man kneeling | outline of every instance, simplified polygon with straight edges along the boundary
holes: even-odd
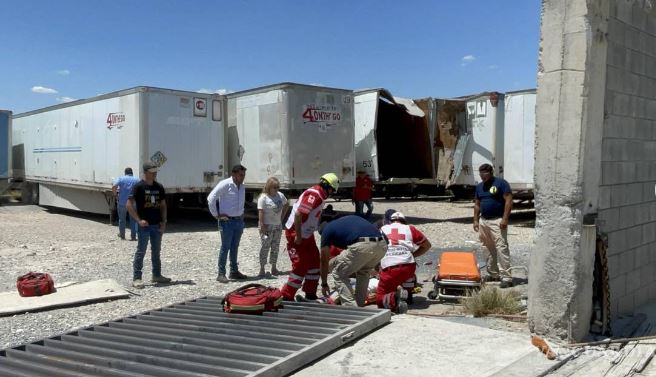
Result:
[[[370,273],[380,261],[387,249],[387,243],[384,237],[375,226],[359,216],[350,215],[342,217],[327,224],[321,232],[321,267],[322,293],[325,297],[331,293],[327,280],[329,269],[335,282],[335,287],[342,305],[363,307],[366,299]],[[330,260],[330,250],[331,246],[345,250]],[[355,298],[350,284],[351,274],[356,274]]]

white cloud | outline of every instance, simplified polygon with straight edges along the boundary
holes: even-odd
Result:
[[[210,89],[202,88],[196,91],[200,93],[211,94],[218,94],[223,95],[233,92],[231,91],[223,88],[219,89]]]
[[[461,60],[461,66],[465,66],[469,64],[475,60],[476,60],[475,56],[471,55],[465,55]]]
[[[65,96],[61,97],[59,97],[55,99],[59,102],[65,103],[68,102],[76,101],[77,99]]]
[[[58,91],[54,89],[41,86],[33,86],[31,90],[31,91],[35,93],[46,94],[54,94],[58,93]]]
[[[71,72],[67,69],[64,69],[56,71],[57,74],[63,76],[68,76],[70,73]]]

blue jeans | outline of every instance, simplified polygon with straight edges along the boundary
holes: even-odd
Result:
[[[218,266],[218,273],[225,275],[226,273],[226,265],[228,253],[230,257],[230,272],[238,272],[238,264],[237,260],[239,243],[244,227],[244,222],[242,218],[235,219],[221,220],[219,222],[219,229],[221,240],[221,246],[219,251]]]
[[[362,217],[368,220],[371,216],[373,211],[373,203],[371,199],[369,199],[365,201],[355,201],[355,214]],[[368,206],[367,207],[367,212],[365,216],[363,213],[364,205]]]
[[[128,226],[130,227],[131,235],[131,239],[136,239],[138,225],[136,221],[129,216],[126,205],[118,205],[117,209],[118,215],[119,236],[122,238],[125,238],[126,218],[127,216]]]
[[[137,249],[134,257],[133,266],[133,280],[142,278],[143,263],[149,240],[151,244],[152,276],[161,276],[161,262],[160,258],[161,240],[162,235],[159,224],[138,228],[138,240]]]

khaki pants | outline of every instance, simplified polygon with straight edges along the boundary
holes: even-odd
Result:
[[[488,251],[487,260],[487,270],[489,275],[495,278],[500,278],[507,281],[512,279],[510,271],[511,264],[510,259],[510,254],[507,239],[507,229],[501,229],[499,225],[502,219],[500,218],[487,220],[481,217],[479,221],[479,237],[482,244]]]
[[[342,305],[353,306],[364,306],[365,300],[367,296],[370,272],[380,261],[384,256],[387,250],[387,245],[386,241],[382,240],[377,242],[368,242],[370,241],[358,242],[350,245],[337,256],[330,260],[329,267]],[[355,299],[350,282],[350,276],[356,273],[356,278]]]

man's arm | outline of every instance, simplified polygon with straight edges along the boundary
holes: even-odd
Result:
[[[117,194],[117,190],[118,186],[117,184],[113,184],[112,188],[112,192],[115,197]]]
[[[328,268],[330,256],[330,246],[326,245],[321,247],[321,252],[320,259],[321,257],[320,266],[321,286],[321,290],[323,295],[329,295],[330,291],[327,278],[328,272]]]
[[[475,199],[474,204],[474,210],[473,225],[474,231],[478,232],[479,228],[480,208],[480,201],[479,199]]]
[[[413,253],[413,257],[417,258],[423,255],[430,249],[432,245],[428,239],[424,239],[424,241],[417,245],[420,247]]]
[[[502,229],[506,229],[508,225],[509,221],[509,217],[511,212],[513,201],[512,197],[512,193],[505,193],[504,195],[505,203],[504,208],[504,212],[502,220],[500,223],[500,228]]]
[[[301,224],[302,226],[302,215],[300,211],[296,211],[294,218],[295,241],[295,244],[300,244],[302,241]]]
[[[217,219],[219,218],[219,214],[218,212],[216,203],[218,199],[220,187],[221,182],[219,182],[210,193],[207,198],[208,204],[208,208],[213,217]]]
[[[126,207],[130,215],[140,226],[144,227],[149,225],[147,221],[145,220],[140,219],[138,213],[136,209],[136,205],[134,197],[130,197],[127,202],[127,206]]]

